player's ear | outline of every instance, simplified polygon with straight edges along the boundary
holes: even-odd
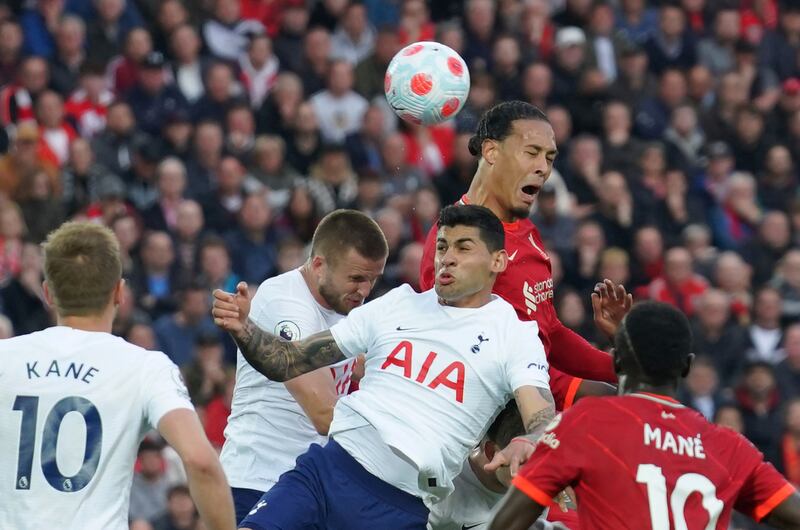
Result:
[[[115,306],[121,305],[124,301],[125,294],[124,293],[125,279],[121,278],[117,284],[114,290],[113,295],[113,302]]]
[[[689,353],[687,356],[685,365],[681,374],[682,379],[683,378],[687,377],[691,369],[691,365],[692,365],[696,356],[694,353]]]
[[[489,440],[485,440],[481,445],[481,449],[484,455],[488,461],[492,461],[497,451],[497,447],[495,443]]]
[[[496,274],[499,274],[506,270],[508,263],[508,255],[505,249],[501,249],[492,253],[492,264],[491,271]]]
[[[492,139],[484,139],[481,145],[481,155],[484,160],[491,165],[495,163],[498,153],[499,144],[496,140]]]
[[[316,255],[311,258],[311,268],[315,273],[319,273],[324,266],[326,265],[326,261],[324,257],[319,255]]]
[[[44,297],[47,304],[50,308],[55,308],[54,299],[53,301],[52,293],[50,292],[48,284],[45,279],[42,283]]]

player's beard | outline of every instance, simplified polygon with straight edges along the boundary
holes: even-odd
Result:
[[[335,288],[327,283],[328,282],[324,280],[320,282],[318,287],[320,295],[327,304],[332,309],[337,313],[344,315],[346,315],[350,312],[351,308],[345,303],[343,293],[338,292]]]

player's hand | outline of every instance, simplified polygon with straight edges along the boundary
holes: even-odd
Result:
[[[502,450],[497,452],[489,463],[484,465],[484,470],[490,472],[495,472],[503,466],[508,466],[512,477],[516,476],[520,468],[528,459],[535,449],[535,444],[529,440],[522,438],[515,438]]]
[[[238,282],[236,293],[229,293],[216,288],[213,292],[213,303],[212,314],[215,324],[235,337],[243,331],[248,318],[250,307],[250,298],[246,282]]]
[[[614,335],[623,318],[630,310],[633,303],[632,295],[626,291],[623,285],[617,285],[609,279],[606,279],[602,282],[597,283],[591,296],[594,320],[596,326],[607,336],[613,340]]]

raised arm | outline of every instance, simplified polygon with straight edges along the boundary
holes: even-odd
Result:
[[[270,380],[283,382],[321,367],[336,363],[346,358],[337,345],[330,331],[321,332],[295,342],[286,341],[260,328],[249,318],[250,302],[246,283],[240,282],[234,295],[217,289],[213,292],[214,300],[212,312],[215,324],[228,332],[234,340],[248,363]]]

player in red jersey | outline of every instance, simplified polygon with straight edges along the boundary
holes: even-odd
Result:
[[[559,321],[552,301],[553,285],[550,261],[538,231],[529,218],[531,208],[538,192],[550,175],[557,152],[553,130],[545,114],[535,106],[521,101],[499,103],[483,115],[469,144],[470,153],[481,158],[470,188],[460,202],[485,206],[494,212],[503,222],[506,233],[506,248],[509,258],[507,270],[498,276],[493,291],[513,305],[521,320],[537,320],[540,336],[551,366],[550,385],[559,410],[567,409],[578,395],[614,393],[612,388],[590,383],[579,378],[616,383],[610,355],[594,347]],[[620,319],[630,307],[631,298],[622,287],[609,283],[601,288],[601,294],[594,294],[592,299],[596,322],[607,335],[612,336]],[[427,236],[419,281],[423,290],[433,287],[435,274],[433,267],[436,241],[435,226]]]
[[[517,476],[490,526],[491,530],[527,530],[555,494],[570,486],[577,492],[582,530],[657,530],[684,529],[727,530],[733,509],[781,529],[800,529],[800,496],[749,441],[731,430],[707,422],[701,415],[675,401],[679,379],[687,375],[693,356],[690,352],[692,338],[688,321],[680,311],[665,303],[647,302],[634,307],[620,325],[615,338],[614,366],[620,378],[622,396],[586,398],[561,415],[556,417]]]

